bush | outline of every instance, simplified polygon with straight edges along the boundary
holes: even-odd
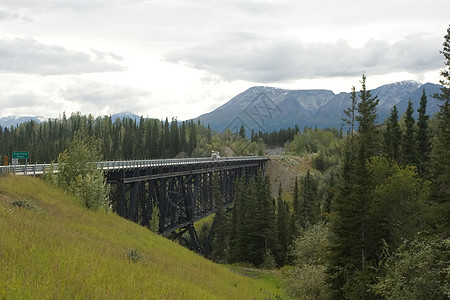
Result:
[[[109,194],[109,188],[104,182],[103,171],[97,168],[96,162],[101,161],[100,149],[100,145],[98,141],[89,136],[83,131],[76,132],[74,138],[67,148],[58,157],[58,173],[47,173],[44,178],[51,183],[55,183],[62,188],[77,196],[85,207],[93,209],[106,206]]]
[[[386,272],[385,276],[380,278],[378,283],[373,286],[373,290],[387,299],[449,299],[450,293],[450,268],[449,264],[450,258],[450,239],[443,240],[436,238],[429,240],[424,240],[419,238],[411,242],[404,241],[397,251],[387,256],[384,262],[383,266]]]

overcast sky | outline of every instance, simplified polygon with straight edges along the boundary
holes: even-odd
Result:
[[[409,0],[307,0],[95,0],[0,0],[0,117],[12,115],[38,115],[46,117],[56,117],[78,111],[96,116],[127,111],[154,118],[176,117],[180,120],[192,118],[216,108],[237,94],[255,85],[261,85],[293,89],[329,89],[337,93],[350,91],[352,84],[359,88],[360,75],[365,72],[369,89],[384,84],[404,80],[438,83],[440,69],[444,68],[444,59],[440,52],[449,23],[450,0],[413,1]]]

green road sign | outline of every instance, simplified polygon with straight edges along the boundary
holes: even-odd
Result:
[[[28,159],[29,157],[29,152],[19,151],[21,152],[13,152],[12,155],[13,160],[14,158],[19,159]]]

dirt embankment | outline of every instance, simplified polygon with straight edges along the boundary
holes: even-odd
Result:
[[[295,178],[298,177],[299,178],[306,173],[308,169],[312,169],[312,161],[311,157],[297,157],[286,155],[279,155],[275,156],[269,156],[269,160],[266,166],[266,174],[269,175],[271,183],[271,188],[272,196],[276,197],[278,193],[278,188],[281,182],[281,186],[284,193],[292,190],[294,185]]]

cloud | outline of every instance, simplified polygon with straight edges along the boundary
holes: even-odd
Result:
[[[0,21],[11,20],[16,20],[21,19],[21,16],[17,13],[1,10],[0,11]]]
[[[332,43],[319,42],[315,43],[304,43],[298,40],[279,37],[272,38],[247,32],[234,32],[232,33],[218,33],[219,37],[209,43],[187,48],[170,51],[165,55],[165,59],[170,62],[181,63],[216,74],[227,80],[245,80],[253,82],[280,82],[301,79],[308,79],[324,77],[351,76],[359,75],[364,71],[372,75],[385,74],[395,72],[424,72],[440,68],[442,61],[439,53],[441,36],[412,35],[395,42],[389,42],[381,40],[370,40],[360,47],[356,47],[343,40]]]
[[[58,92],[60,98],[66,101],[79,104],[82,111],[90,113],[107,111],[120,112],[130,110],[130,104],[132,103],[133,109],[141,109],[146,106],[146,102],[151,97],[151,92],[145,90],[127,86],[116,85],[102,82],[83,79],[74,79],[66,88],[62,89]]]
[[[38,74],[45,75],[77,74],[116,71],[120,71],[125,69],[117,62],[121,60],[119,56],[113,54],[96,51],[91,54],[87,52],[73,51],[60,46],[43,44],[33,39],[16,38],[14,39],[0,39],[0,72]]]

